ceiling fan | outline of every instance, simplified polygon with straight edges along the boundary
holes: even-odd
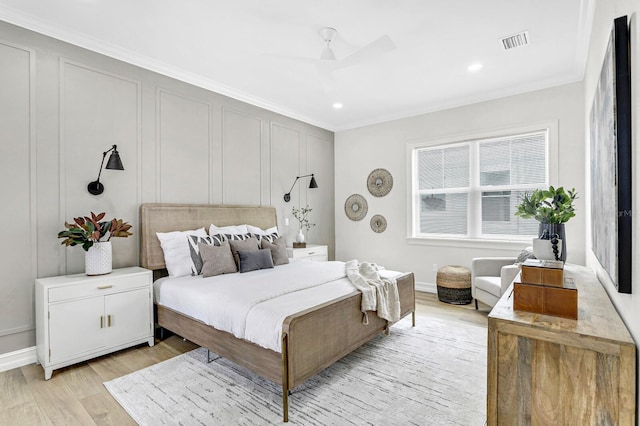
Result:
[[[305,57],[277,55],[268,55],[270,56],[298,62],[303,62],[314,65],[320,78],[320,83],[324,92],[329,96],[333,96],[337,90],[337,86],[332,72],[342,69],[371,61],[395,49],[396,46],[388,35],[384,35],[376,39],[352,53],[342,58],[337,58],[331,46],[337,35],[337,29],[330,27],[320,29],[319,34],[326,45],[319,55],[314,58],[309,57]]]
[[[330,64],[330,68],[335,70],[348,67],[372,60],[386,53],[395,49],[395,45],[389,36],[385,34],[347,56],[341,59],[337,58],[331,47],[331,43],[337,34],[337,29],[330,27],[325,27],[318,32],[325,43],[325,48],[321,51],[320,59]]]

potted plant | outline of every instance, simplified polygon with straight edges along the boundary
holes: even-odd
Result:
[[[515,215],[526,219],[533,218],[539,222],[539,229],[538,234],[541,239],[552,239],[555,237],[563,242],[559,260],[566,260],[566,242],[564,224],[575,216],[575,210],[572,202],[578,197],[574,187],[567,191],[562,187],[555,188],[551,186],[547,189],[537,189],[530,193],[526,192],[522,198],[521,203],[517,205]]]
[[[307,204],[305,207],[297,209],[295,206],[292,209],[292,213],[294,217],[298,220],[299,224],[299,229],[298,233],[296,237],[296,241],[299,246],[303,246],[305,238],[302,231],[304,228],[307,232],[311,227],[315,226],[315,224],[310,222],[307,216],[312,210]]]
[[[61,244],[68,247],[79,245],[86,251],[85,260],[86,275],[96,275],[107,274],[112,271],[112,250],[110,241],[112,237],[121,237],[125,238],[131,235],[131,225],[121,219],[113,219],[109,221],[103,221],[106,214],[104,212],[97,214],[91,212],[90,216],[78,217],[70,224],[65,221],[65,230],[58,233],[58,238],[64,238]]]

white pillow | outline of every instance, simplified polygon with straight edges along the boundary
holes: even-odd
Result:
[[[249,233],[256,235],[268,235],[276,233],[278,233],[278,229],[277,226],[272,227],[265,230],[261,229],[261,228],[250,225],[246,225],[247,228]]]
[[[195,230],[181,231],[176,231],[165,233],[156,233],[161,245],[164,254],[165,264],[169,274],[172,277],[191,275],[191,262],[188,235],[196,235],[202,237],[206,237],[207,235],[204,227]]]
[[[225,234],[236,235],[246,234],[249,232],[246,225],[231,226],[219,227],[211,223],[209,230],[209,235]]]

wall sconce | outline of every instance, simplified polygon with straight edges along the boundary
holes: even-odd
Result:
[[[290,194],[297,181],[301,178],[307,177],[311,176],[310,185],[309,183],[309,188],[313,189],[314,188],[318,188],[317,183],[314,177],[314,174],[310,174],[302,176],[297,176],[289,192],[284,195],[284,201],[289,203],[290,199]]]
[[[106,169],[120,170],[124,170],[124,168],[117,150],[117,146],[113,145],[110,149],[103,153],[102,161],[100,167],[98,176],[96,180],[88,184],[88,192],[94,195],[100,195],[104,190],[104,186],[99,180],[106,155],[110,152],[113,151],[111,154],[106,166]]]

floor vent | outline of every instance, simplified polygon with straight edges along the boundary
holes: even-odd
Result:
[[[500,40],[504,50],[508,50],[519,47],[529,45],[529,38],[528,31],[524,31],[510,36],[505,37]]]

